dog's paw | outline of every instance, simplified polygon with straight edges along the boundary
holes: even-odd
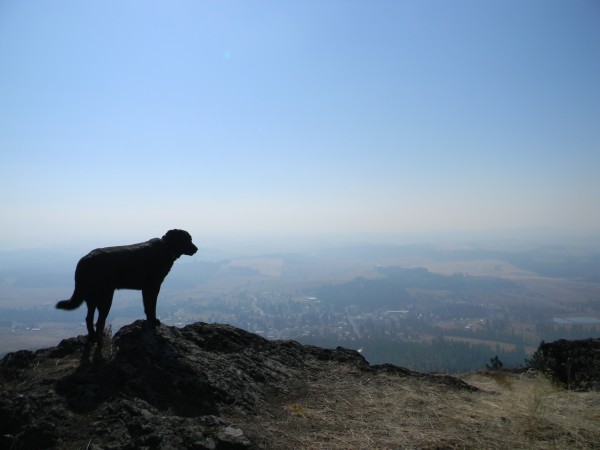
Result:
[[[160,326],[161,324],[160,320],[156,319],[147,319],[148,324],[152,326]]]
[[[87,336],[86,345],[86,346],[90,346],[95,344],[97,342],[97,338],[96,333],[91,334],[90,332]]]

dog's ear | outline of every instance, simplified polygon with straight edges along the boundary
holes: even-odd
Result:
[[[164,241],[168,241],[173,240],[173,239],[177,233],[177,230],[173,229],[168,231],[167,232],[162,238]]]
[[[173,242],[190,242],[192,239],[190,234],[183,230],[177,229],[172,229],[167,232],[162,238],[163,240]]]

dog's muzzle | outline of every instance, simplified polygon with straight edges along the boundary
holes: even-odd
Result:
[[[190,256],[194,255],[197,251],[198,249],[194,244],[190,244],[190,246],[186,251],[184,254]]]

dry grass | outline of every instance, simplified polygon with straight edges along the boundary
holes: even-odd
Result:
[[[264,448],[275,449],[292,448],[315,449],[442,449],[600,449],[600,393],[583,393],[569,392],[556,387],[540,375],[520,375],[497,372],[467,375],[462,379],[482,390],[477,393],[413,377],[400,377],[388,374],[364,374],[344,366],[332,367],[327,374],[308,376],[302,393],[270,402],[258,416],[239,416],[235,418],[241,427],[255,437],[259,437]]]

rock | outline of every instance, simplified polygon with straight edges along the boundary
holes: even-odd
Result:
[[[414,372],[388,365],[382,368],[373,367],[356,351],[340,348],[330,350],[289,341],[271,341],[229,325],[197,323],[180,329],[163,325],[151,328],[143,321],[137,321],[122,329],[102,347],[91,346],[85,337],[65,339],[56,347],[33,352],[23,351],[8,354],[0,362],[0,449],[75,448],[150,449],[257,449],[256,439],[226,417],[242,414],[257,414],[269,399],[284,398],[304,392],[309,374],[321,373],[334,367],[345,366],[348,370],[368,373],[380,370],[396,371],[404,376],[416,376]]]
[[[444,374],[438,374],[422,373],[389,364],[383,364],[370,366],[370,369],[377,372],[389,373],[401,377],[408,377],[422,379],[432,383],[444,385],[451,389],[465,390],[474,392],[479,390],[478,388],[467,383],[455,377]]]
[[[226,426],[218,435],[220,441],[218,449],[229,449],[233,450],[238,449],[242,449],[246,448],[250,446],[250,442],[244,435],[243,431],[236,426]]]
[[[560,340],[549,343],[542,343],[538,350],[540,356],[539,361],[540,369],[548,373],[557,381],[565,385],[570,389],[577,390],[600,390],[600,339],[588,339],[586,340]]]

